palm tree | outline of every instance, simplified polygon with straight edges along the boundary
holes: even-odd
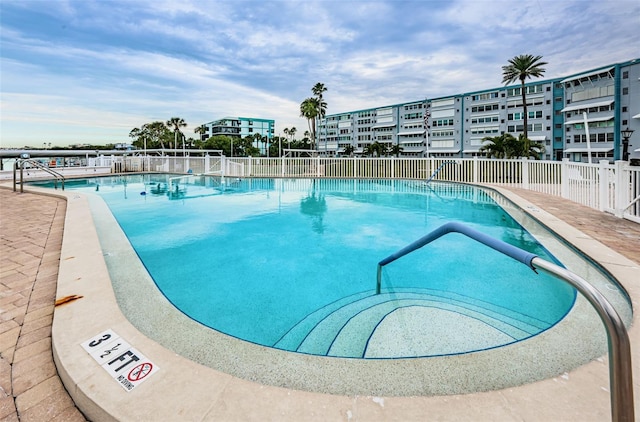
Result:
[[[131,143],[135,146],[139,148],[144,148],[145,154],[147,149],[147,142],[150,136],[149,131],[144,128],[144,125],[143,128],[135,128],[130,131],[129,136],[135,140]],[[46,143],[45,146],[46,148]]]
[[[516,138],[508,133],[507,133],[493,137],[484,137],[482,141],[488,141],[488,143],[483,144],[478,152],[485,153],[488,158],[494,157],[499,159],[506,158],[511,158],[512,154],[512,150],[515,146],[517,142]]]
[[[302,102],[300,106],[300,116],[306,118],[308,122],[310,135],[312,142],[312,149],[314,149],[314,145],[316,137],[316,118],[318,117],[318,113],[319,107],[317,98],[309,97]]]
[[[297,131],[298,130],[294,127],[293,126],[290,130],[289,128],[289,135],[291,138],[288,144],[289,148],[291,148],[291,142],[296,138],[294,138]]]
[[[541,159],[542,155],[545,151],[545,147],[544,143],[535,141],[531,142],[528,138],[524,138],[524,135],[521,134],[518,139],[518,143],[522,149],[519,153],[518,157],[522,157],[533,158],[537,160]]]
[[[393,145],[389,150],[391,154],[396,156],[397,158],[403,151],[403,147],[399,146],[401,145],[395,144],[397,145]]]
[[[173,117],[169,120],[167,120],[166,124],[169,128],[173,128],[174,132],[174,149],[177,149],[177,138],[179,132],[182,135],[182,133],[180,130],[181,127],[185,127],[188,125],[187,124],[184,119],[176,117]],[[184,149],[184,137],[182,136],[183,140],[183,151]]]
[[[206,132],[206,127],[203,125],[199,125],[201,126],[197,126],[194,130],[194,133],[200,135],[199,139],[202,139],[202,134],[203,136]]]
[[[321,119],[325,118],[327,105],[323,98],[323,93],[327,91],[327,89],[323,83],[317,82],[312,88],[312,92],[317,100],[317,118]]]
[[[164,143],[164,139],[166,139],[170,132],[166,125],[161,121],[155,121],[155,122],[144,124],[141,129],[147,132],[150,140],[152,141],[154,148],[158,148],[157,147],[158,142],[163,150],[165,148]]]
[[[503,74],[503,83],[508,84],[515,82],[516,80],[520,80],[521,84],[521,91],[523,104],[524,122],[523,133],[525,140],[528,140],[528,118],[526,98],[525,87],[525,79],[533,77],[539,77],[543,76],[545,69],[541,67],[549,63],[545,62],[541,62],[542,56],[524,55],[519,55],[509,60],[509,64],[505,66],[502,66]]]
[[[349,156],[352,156],[355,149],[352,145],[348,145],[344,147],[343,153]]]
[[[363,155],[369,155],[373,157],[381,157],[388,154],[388,147],[386,144],[378,142],[379,141],[374,141],[374,142],[365,146],[363,150]]]

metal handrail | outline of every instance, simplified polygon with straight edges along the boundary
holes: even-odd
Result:
[[[425,183],[428,184],[441,170],[445,165],[450,164],[459,164],[455,161],[445,161],[438,167],[426,181]]]
[[[20,193],[24,192],[23,188],[24,184],[23,172],[25,163],[28,163],[54,176],[55,180],[54,185],[55,189],[57,189],[57,183],[60,179],[62,187],[62,190],[64,190],[64,184],[65,178],[62,174],[55,171],[44,165],[38,161],[30,158],[26,158],[24,159],[16,160],[13,170],[13,189],[14,193],[17,189],[16,187],[17,183],[17,168],[20,167]]]
[[[378,263],[376,293],[380,294],[382,267],[422,247],[444,235],[453,232],[463,234],[528,266],[534,270],[538,269],[550,274],[568,283],[581,293],[596,310],[605,327],[607,334],[609,357],[609,373],[612,420],[616,422],[634,422],[634,405],[630,343],[626,329],[622,320],[612,305],[595,287],[579,276],[568,270],[521,249],[456,222],[450,222],[440,227],[397,252],[382,260]]]

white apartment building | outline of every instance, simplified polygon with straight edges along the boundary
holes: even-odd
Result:
[[[511,85],[491,89],[436,98],[430,98],[399,104],[329,115],[320,122],[318,150],[322,156],[344,156],[346,146],[352,146],[355,156],[364,154],[368,145],[377,142],[396,149],[403,157],[471,157],[479,154],[485,138],[509,133],[517,137],[523,130],[524,116],[520,85]],[[628,159],[640,161],[640,58],[626,62],[613,64],[560,78],[545,80],[534,80],[525,85],[528,117],[528,138],[546,145],[542,158],[549,160],[568,158],[573,161],[622,160],[626,149]]]

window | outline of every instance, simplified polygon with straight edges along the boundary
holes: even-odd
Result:
[[[628,95],[628,87],[624,87],[622,90],[622,94],[624,95]]]
[[[476,95],[474,95],[471,97],[472,101],[485,100],[491,99],[494,98],[498,98],[498,92],[491,92],[493,93],[488,93]]]
[[[523,120],[524,118],[524,113],[522,112],[518,112],[514,113],[509,113],[508,116],[508,120]]]
[[[453,119],[437,119],[439,120],[434,120],[432,124],[433,127],[448,126],[452,126],[453,124]]]
[[[528,118],[542,118],[542,111],[529,111],[528,114]]]
[[[629,72],[627,71],[623,71],[622,74],[622,79],[628,79],[629,75]]]
[[[524,129],[524,125],[508,125],[507,128],[507,132],[513,133],[518,132],[522,132]]]
[[[627,112],[627,106],[623,106],[622,108],[622,112]]]
[[[485,123],[498,122],[499,118],[498,114],[493,116],[486,116],[482,117],[472,118],[471,121],[472,124]]]
[[[499,105],[497,104],[489,104],[485,105],[475,106],[470,110],[473,112],[485,112],[499,109]]]

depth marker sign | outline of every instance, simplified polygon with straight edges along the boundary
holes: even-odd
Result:
[[[117,335],[113,330],[109,329],[95,336],[81,344],[85,351],[113,378],[127,391],[130,391],[145,380],[151,375],[160,369],[149,360],[136,349]]]

